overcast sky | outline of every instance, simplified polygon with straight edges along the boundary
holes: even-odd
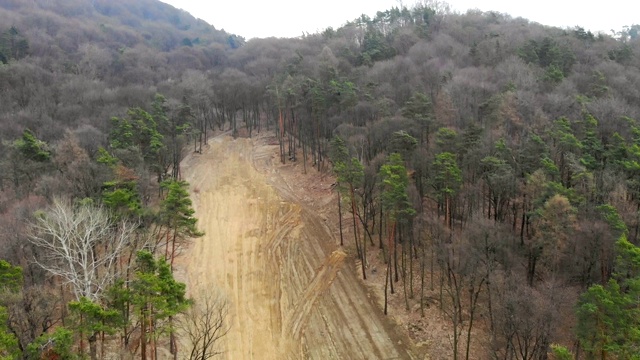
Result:
[[[330,26],[336,28],[364,13],[373,17],[377,11],[383,11],[401,3],[397,0],[227,0],[218,1],[196,0],[160,0],[174,6],[183,9],[215,26],[248,39],[255,37],[299,37],[303,32],[314,33]],[[515,17],[522,17],[542,24],[561,27],[573,27],[578,25],[594,32],[602,31],[610,34],[611,29],[619,31],[623,26],[640,23],[640,0],[610,0],[596,3],[583,0],[536,0],[532,1],[506,0],[449,0],[452,10],[464,13],[469,9],[491,10],[509,14]],[[416,0],[402,2],[410,8]]]

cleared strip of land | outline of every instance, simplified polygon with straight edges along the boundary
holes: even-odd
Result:
[[[230,301],[231,331],[224,340],[225,358],[230,359],[400,359],[410,358],[364,287],[357,278],[354,268],[335,244],[335,238],[321,219],[299,203],[271,162],[274,154],[273,146],[259,140],[221,136],[213,139],[203,153],[190,155],[184,162],[183,174],[190,184],[200,228],[207,233],[203,238],[195,239],[179,260],[183,275],[192,293],[219,288]]]

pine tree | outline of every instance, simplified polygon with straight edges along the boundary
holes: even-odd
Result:
[[[617,258],[614,275],[605,286],[599,285],[594,285],[581,295],[577,309],[578,324],[577,329],[577,335],[584,350],[590,358],[596,358],[607,359],[608,357],[622,359],[640,359],[640,248],[630,243],[623,234],[616,244]]]
[[[391,282],[391,291],[393,294],[393,284],[391,280],[391,264],[395,249],[395,237],[398,222],[402,220],[407,220],[415,214],[415,210],[412,208],[406,191],[409,181],[406,169],[401,154],[394,153],[389,156],[387,163],[381,166],[380,173],[381,185],[382,189],[381,194],[381,198],[382,206],[387,215],[388,253],[385,286],[385,301],[384,312],[386,316],[388,311],[387,306],[388,300],[387,289]]]
[[[51,159],[51,154],[46,143],[36,138],[36,137],[32,131],[28,129],[25,129],[21,138],[15,141],[14,145],[26,159],[38,162],[45,162]]]
[[[161,185],[167,192],[165,199],[162,201],[159,216],[162,223],[167,229],[166,235],[165,258],[170,261],[171,267],[173,266],[177,242],[186,240],[188,238],[199,237],[205,234],[196,228],[197,220],[194,216],[195,211],[192,207],[192,202],[187,191],[188,185],[187,181],[166,180]],[[169,241],[171,244],[171,250],[169,253]]]
[[[366,279],[366,274],[365,270],[366,264],[366,243],[363,238],[361,249],[359,238],[359,228],[355,219],[360,218],[359,207],[357,203],[358,194],[355,190],[361,188],[364,181],[364,167],[356,157],[349,159],[348,151],[342,139],[336,136],[332,141],[330,154],[333,164],[333,169],[337,176],[337,185],[339,201],[343,200],[348,201],[353,218],[354,239],[358,256],[362,262],[362,268],[363,278]],[[341,222],[341,207],[339,202],[340,220]],[[343,244],[341,235],[341,246]]]
[[[84,349],[83,345],[85,335],[89,343],[90,353],[90,358],[94,360],[98,358],[97,353],[97,342],[100,335],[105,333],[112,334],[116,332],[117,325],[120,318],[117,310],[104,308],[100,305],[82,296],[78,301],[73,301],[68,304],[69,309],[75,317],[74,331],[80,335],[80,352],[84,355]],[[104,357],[104,341],[102,344],[102,354]],[[101,338],[104,340],[104,336]]]
[[[186,285],[175,280],[172,273],[170,264],[164,259],[155,260],[152,254],[146,251],[140,251],[137,255],[137,266],[136,277],[131,283],[130,289],[131,293],[131,300],[134,310],[137,314],[141,333],[146,335],[141,337],[142,360],[146,359],[147,353],[147,343],[151,343],[154,349],[159,336],[166,333],[174,334],[172,317],[187,309],[192,302],[186,298]],[[172,349],[175,345],[175,339],[171,336]]]
[[[436,191],[438,200],[445,213],[445,223],[448,227],[452,227],[452,200],[454,196],[460,188],[462,181],[462,174],[460,169],[457,164],[456,158],[454,153],[444,152],[437,155],[433,163],[434,176],[432,185]]]

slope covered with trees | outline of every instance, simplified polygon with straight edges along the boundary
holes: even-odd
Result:
[[[76,296],[68,311],[90,311],[95,322],[80,324],[94,355],[97,334],[120,333],[124,345],[137,333],[160,331],[188,302],[168,276],[175,248],[198,234],[180,178],[179,165],[187,145],[199,152],[213,129],[230,129],[234,135],[275,130],[282,162],[302,160],[306,171],[335,172],[342,242],[360,262],[363,279],[368,276],[370,260],[385,263],[384,297],[393,305],[388,311],[424,314],[425,306],[437,306],[452,328],[449,358],[545,359],[553,349],[568,352],[552,344],[561,343],[579,357],[626,359],[637,355],[640,210],[640,41],[636,24],[612,35],[594,34],[581,28],[557,29],[494,12],[452,13],[443,2],[424,2],[354,19],[340,28],[295,39],[256,39],[246,42],[157,1],[0,1],[0,162],[0,256],[8,261],[6,281],[2,307],[2,355],[28,354],[37,337],[72,317],[63,305]],[[83,267],[103,266],[104,238],[131,232],[113,267],[126,281],[115,287],[103,294],[98,313],[82,301],[95,301],[99,282],[89,281],[90,290],[60,287],[71,272],[45,265],[55,234],[47,231],[61,207],[76,216],[105,213],[110,233],[82,238],[97,245],[97,256]],[[144,282],[164,281],[174,299],[166,308],[155,292],[124,296]],[[113,306],[125,317],[105,329]],[[57,346],[71,336],[59,327]],[[168,262],[137,252],[149,248]],[[157,314],[146,313],[147,305],[158,300]],[[428,319],[415,321],[415,327],[428,331]],[[144,319],[137,331],[132,319]],[[144,352],[151,341],[140,342]],[[469,353],[472,346],[483,355]]]
[[[243,38],[220,31],[186,13],[157,1],[0,1],[0,110],[1,164],[6,167],[0,176],[0,220],[2,269],[0,358],[104,358],[107,351],[156,358],[161,345],[177,356],[175,332],[179,324],[178,317],[189,309],[190,337],[211,339],[226,333],[226,304],[224,298],[186,298],[185,285],[173,279],[174,256],[193,237],[201,236],[184,181],[180,181],[179,166],[188,137],[195,138],[195,114],[185,97],[166,98],[159,87],[169,88],[188,71],[203,71],[226,63],[226,52],[243,44]],[[203,344],[194,342],[192,352],[209,356],[218,352],[214,339]]]

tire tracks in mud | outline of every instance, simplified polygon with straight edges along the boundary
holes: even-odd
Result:
[[[292,336],[296,340],[300,338],[302,329],[307,323],[311,310],[315,303],[317,298],[329,288],[337,276],[340,269],[342,268],[346,255],[343,251],[335,250],[316,271],[314,278],[297,301],[292,311],[287,317],[283,331],[284,336]]]

